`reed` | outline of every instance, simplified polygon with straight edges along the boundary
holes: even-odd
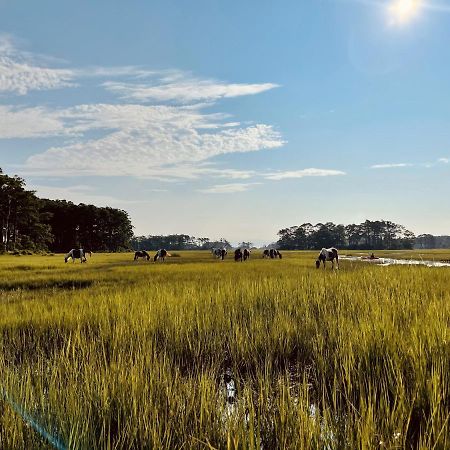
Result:
[[[444,449],[450,447],[450,269],[398,266],[380,267],[342,260],[340,271],[315,270],[313,253],[288,251],[280,261],[263,260],[254,256],[248,263],[220,262],[205,252],[180,252],[180,256],[161,264],[131,261],[131,255],[95,255],[87,265],[63,264],[61,256],[0,257],[0,365],[2,389],[69,448],[194,448],[293,448],[427,448]],[[0,448],[45,448],[49,445],[2,399],[0,403]],[[237,390],[235,403],[228,404],[224,376],[227,370],[232,374]]]

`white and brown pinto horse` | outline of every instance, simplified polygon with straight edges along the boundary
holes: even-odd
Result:
[[[282,254],[276,249],[265,249],[263,253],[263,258],[277,259],[276,258],[282,259]]]
[[[227,250],[224,248],[215,248],[211,249],[211,251],[214,256],[219,259],[224,260],[224,259],[227,254]]]
[[[338,251],[337,249],[333,247],[334,248],[322,248],[320,252],[316,261],[316,268],[320,267],[321,261],[323,264],[324,269],[325,267],[325,262],[330,260],[332,264],[332,268],[334,268],[334,263],[336,260],[336,265],[338,269],[339,267],[339,262]]]
[[[166,257],[170,257],[171,255],[172,254],[168,253],[166,249],[161,249],[157,251],[153,259],[154,262],[160,260],[163,262],[164,262]]]
[[[83,263],[87,262],[86,254],[88,254],[92,257],[91,251],[86,251],[83,249],[71,249],[69,253],[65,256],[65,262],[66,264],[71,257],[73,263],[74,261],[75,263],[75,259],[80,259],[81,263]]]

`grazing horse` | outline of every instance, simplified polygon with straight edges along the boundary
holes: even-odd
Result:
[[[149,259],[150,261],[150,255],[145,251],[136,251],[134,257],[134,261],[138,260],[140,258],[146,258],[148,262]]]
[[[156,260],[160,260],[163,262],[164,262],[166,257],[170,257],[171,255],[172,254],[168,253],[166,249],[161,249],[157,251],[153,259],[154,262],[158,261]]]
[[[65,256],[64,260],[66,264],[71,257],[73,263],[74,261],[75,263],[75,259],[80,259],[81,263],[87,262],[87,257],[86,259],[85,253],[83,249],[71,249],[69,253]],[[87,252],[91,255],[91,251]]]
[[[250,258],[251,251],[249,249],[245,248],[243,251],[243,260],[245,261]]]
[[[243,254],[240,248],[239,248],[235,250],[234,255],[234,259],[236,262],[239,261],[243,262]]]
[[[227,254],[227,250],[224,248],[214,248],[212,249],[211,250],[212,253],[216,258],[220,258],[221,260],[225,260],[224,259]]]
[[[273,249],[268,249],[264,250],[263,254],[263,258],[277,259],[276,258],[282,259],[282,254],[276,249],[275,249],[271,248]]]
[[[320,266],[321,262],[323,263],[323,267],[325,270],[325,262],[327,261],[331,261],[332,263],[332,270],[334,267],[334,262],[336,259],[336,264],[338,269],[339,267],[339,262],[338,251],[337,249],[333,247],[334,248],[327,248],[329,249],[323,248],[321,250],[316,261],[316,268],[318,269]]]

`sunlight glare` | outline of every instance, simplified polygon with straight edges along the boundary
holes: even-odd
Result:
[[[410,22],[412,20],[417,16],[421,8],[422,4],[422,0],[394,0],[389,4],[388,9],[389,21],[391,25],[403,25]]]

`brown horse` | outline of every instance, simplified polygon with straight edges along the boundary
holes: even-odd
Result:
[[[138,260],[140,258],[146,258],[148,262],[149,259],[150,261],[150,255],[145,251],[136,251],[134,257],[134,261]]]

